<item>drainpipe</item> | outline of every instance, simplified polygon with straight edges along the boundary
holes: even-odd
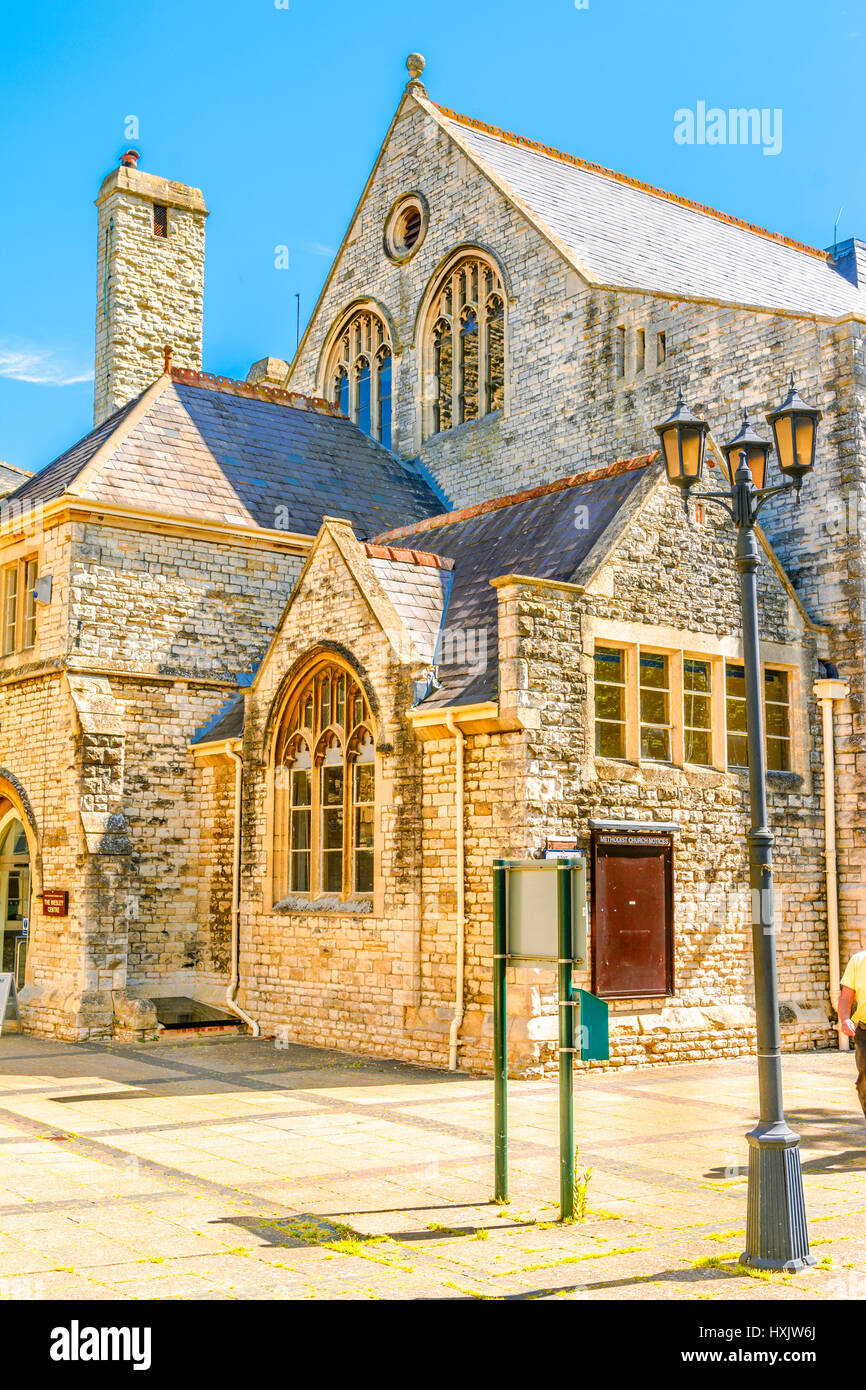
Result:
[[[814,693],[822,707],[825,841],[825,860],[830,990],[832,1006],[837,1009],[840,987],[840,957],[837,870],[835,797],[835,770],[833,728],[833,702],[844,700],[849,694],[849,687],[835,676],[835,668],[827,664],[833,677],[819,680],[814,684]],[[847,1040],[837,1019],[837,1044],[840,1049],[847,1049]]]
[[[235,764],[235,784],[231,894],[231,977],[226,992],[226,1007],[250,1028],[254,1037],[260,1036],[261,1029],[258,1023],[247,1015],[236,1002],[235,998],[239,985],[239,921],[242,788],[243,758],[232,749],[226,749],[228,755]]]
[[[464,822],[464,735],[455,723],[453,714],[449,709],[446,713],[446,726],[455,739],[455,789],[457,926],[455,1007],[449,1033],[449,1069],[455,1072],[458,1068],[458,1035],[465,1013],[464,992],[465,952],[465,845]]]

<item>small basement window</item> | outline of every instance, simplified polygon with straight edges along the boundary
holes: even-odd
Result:
[[[153,232],[154,236],[164,239],[168,237],[168,209],[166,205],[153,204]]]

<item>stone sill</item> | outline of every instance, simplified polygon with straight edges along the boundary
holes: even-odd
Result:
[[[428,436],[423,442],[422,449],[434,443],[457,437],[470,430],[485,427],[504,418],[504,410],[500,409],[488,413],[478,418],[465,421],[458,425],[453,425],[449,428],[440,430]]]
[[[370,915],[374,907],[372,897],[355,896],[342,900],[337,897],[323,896],[314,900],[303,897],[288,897],[273,905],[272,913],[282,915],[335,916],[358,915]]]
[[[667,763],[646,760],[614,759],[595,754],[594,761],[597,775],[615,779],[617,772],[622,776],[626,774],[642,773],[657,776],[666,773],[676,773],[699,779],[719,781],[724,778],[735,779],[740,786],[748,783],[748,768],[724,768],[688,763],[683,764]],[[804,786],[804,778],[796,772],[767,770],[767,782],[794,789]]]

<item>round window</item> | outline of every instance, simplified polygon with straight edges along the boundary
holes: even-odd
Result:
[[[385,247],[389,256],[393,259],[402,261],[409,258],[423,241],[427,226],[427,210],[425,202],[418,195],[412,195],[401,200],[392,211],[387,222],[385,236]]]

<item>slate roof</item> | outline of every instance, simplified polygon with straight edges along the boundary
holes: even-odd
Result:
[[[504,190],[523,202],[564,246],[578,269],[584,267],[599,285],[831,317],[854,313],[866,314],[866,294],[833,267],[830,255],[598,166],[439,107],[433,107],[448,132],[486,164]]]
[[[365,548],[374,573],[390,599],[409,634],[418,656],[432,664],[436,659],[443,619],[453,576],[454,560],[423,552],[368,543]]]
[[[24,481],[33,475],[27,471],[19,468],[4,461],[0,461],[0,496],[4,496],[19,487]]]
[[[428,552],[455,562],[440,638],[439,688],[420,703],[423,709],[493,700],[498,694],[498,598],[490,580],[512,574],[570,582],[642,479],[656,455],[640,457],[407,526],[377,537],[372,547],[416,544]]]
[[[109,437],[118,431],[137,403],[137,398],[114,414],[40,471],[16,488],[14,495],[16,499],[45,503],[63,495],[67,488],[96,454]]]
[[[227,703],[218,711],[211,721],[197,730],[191,742],[195,745],[239,738],[243,735],[245,718],[245,697],[243,692],[231,697]]]
[[[75,496],[151,512],[316,535],[324,515],[337,513],[351,521],[361,535],[420,519],[440,510],[443,502],[418,468],[402,461],[370,439],[326,403],[177,369],[152,398],[142,417],[127,430],[123,425],[138,402],[132,402],[18,490],[14,496],[46,502],[63,495],[78,479]],[[109,446],[87,478],[80,475],[104,443]]]

